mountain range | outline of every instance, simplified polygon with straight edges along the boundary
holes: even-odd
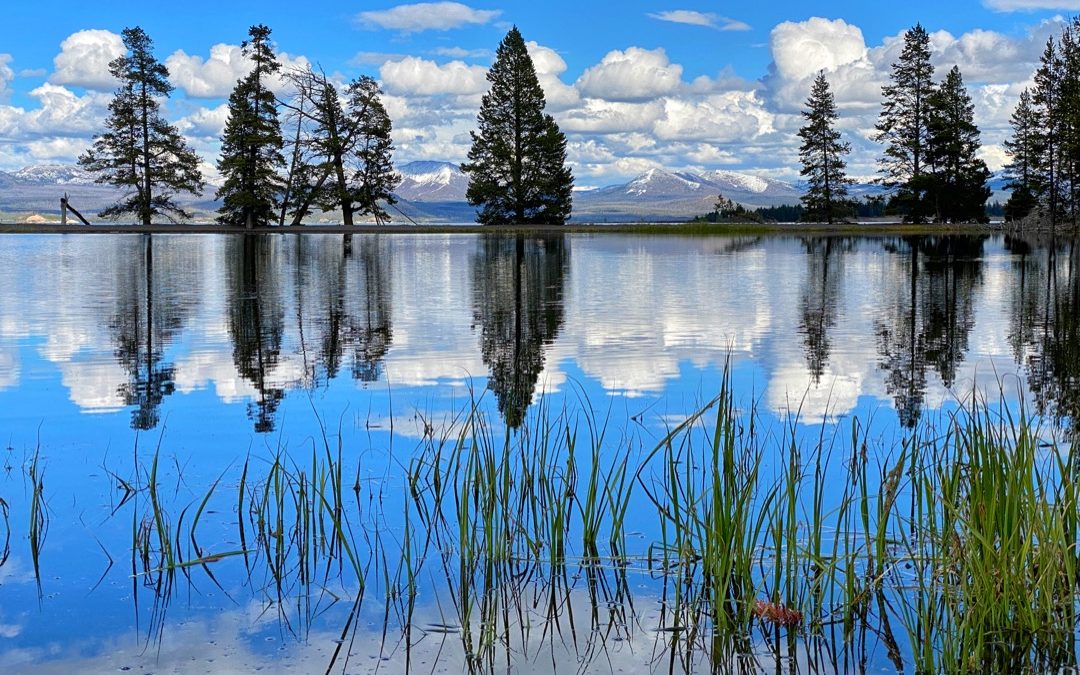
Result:
[[[719,194],[749,208],[797,204],[803,192],[803,186],[753,174],[724,170],[693,172],[652,169],[627,182],[593,189],[582,189],[574,192],[573,220],[579,222],[607,222],[685,220],[711,211]],[[73,205],[89,217],[117,198],[118,191],[110,186],[95,183],[92,175],[74,165],[40,165],[0,174],[0,214],[24,215],[32,213],[57,214],[60,196],[66,191]],[[476,210],[467,204],[465,196],[468,180],[457,164],[437,161],[413,161],[396,168],[403,178],[396,191],[399,201],[391,213],[395,221],[403,216],[418,222],[474,222]],[[218,204],[212,200],[214,187],[209,185],[204,197],[181,200],[183,206],[193,211],[199,219],[210,219]],[[852,185],[852,195],[859,198],[884,192],[882,186],[866,183]],[[1005,200],[1004,179],[996,174],[991,182],[995,199]]]

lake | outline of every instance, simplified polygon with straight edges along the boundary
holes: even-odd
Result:
[[[993,236],[889,237],[700,237],[582,234],[536,238],[471,235],[15,235],[0,237],[0,417],[3,421],[0,590],[0,670],[5,672],[294,670],[331,672],[504,670],[585,672],[789,668],[894,670],[920,663],[915,613],[874,608],[872,627],[861,632],[821,609],[854,574],[833,566],[827,593],[804,587],[797,557],[782,565],[782,549],[858,547],[862,572],[891,604],[910,594],[912,551],[892,508],[914,519],[923,492],[898,472],[936,438],[947,438],[933,467],[954,456],[947,431],[967,411],[1037,425],[1039,484],[1055,486],[1046,503],[1059,504],[1072,457],[1070,423],[1080,405],[1080,257],[1073,242],[1050,244]],[[791,486],[787,516],[777,510],[784,490],[746,495],[746,521],[764,525],[739,535],[753,559],[728,602],[757,627],[733,630],[718,614],[707,568],[722,506],[741,504],[721,477]],[[1016,648],[1025,664],[1075,662],[1072,636],[1048,652],[1039,645]],[[859,500],[881,507],[856,536],[851,507]],[[868,493],[850,488],[859,447]],[[930,650],[946,660],[949,635]],[[814,512],[836,519],[823,529]]]

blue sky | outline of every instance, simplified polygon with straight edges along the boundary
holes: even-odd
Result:
[[[858,1],[819,3],[650,2],[588,3],[577,2],[353,3],[308,0],[300,13],[293,4],[189,1],[181,6],[120,0],[106,3],[20,2],[6,9],[0,32],[0,170],[32,164],[71,162],[92,137],[113,89],[104,67],[119,47],[118,34],[124,26],[141,25],[154,40],[158,56],[169,65],[177,89],[167,112],[192,139],[211,177],[228,89],[245,70],[237,49],[251,23],[266,22],[287,65],[317,64],[344,80],[365,73],[381,81],[394,119],[398,159],[463,159],[493,50],[510,24],[517,24],[529,42],[554,114],[570,138],[570,158],[581,186],[611,183],[653,167],[699,170],[724,168],[794,178],[799,111],[814,73],[824,68],[836,92],[845,132],[854,145],[852,174],[872,175],[880,149],[868,139],[877,114],[877,95],[898,50],[898,36],[918,20],[932,33],[939,72],[959,64],[974,97],[991,167],[1001,166],[1009,113],[1030,75],[1046,37],[1059,31],[1061,17],[1080,10],[1080,0],[973,0],[877,4]]]

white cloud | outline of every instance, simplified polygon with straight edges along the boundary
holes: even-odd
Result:
[[[9,54],[0,54],[0,101],[6,101],[11,95],[10,84],[16,75],[10,65],[13,57]]]
[[[356,18],[361,25],[371,28],[380,28],[398,31],[404,33],[411,33],[429,30],[448,30],[471,24],[486,24],[500,15],[501,10],[479,10],[457,2],[434,2],[399,5],[386,10],[366,11],[359,13]]]
[[[65,87],[47,83],[32,90],[29,95],[39,100],[39,107],[31,110],[13,106],[0,106],[0,135],[8,138],[25,139],[63,135],[93,135],[105,113],[111,95],[91,92],[80,96]]]
[[[213,108],[200,108],[194,112],[180,119],[177,123],[177,127],[185,134],[191,136],[198,136],[206,138],[217,138],[221,136],[228,118],[228,104],[222,104]]]
[[[113,90],[117,83],[109,72],[108,66],[111,61],[125,54],[126,50],[119,35],[106,30],[90,29],[76,32],[65,39],[61,44],[61,51],[54,59],[55,70],[49,81],[54,84],[75,86],[99,90]]]
[[[571,107],[579,103],[580,97],[577,90],[572,86],[565,84],[560,77],[567,69],[566,61],[554,50],[540,45],[534,41],[528,41],[526,45],[537,73],[538,79],[544,91],[549,110],[563,110]]]
[[[238,80],[246,76],[251,70],[252,64],[249,58],[243,55],[240,45],[216,44],[211,47],[208,58],[188,54],[182,50],[178,50],[165,59],[165,64],[169,70],[169,78],[172,84],[189,96],[199,98],[221,98],[229,95]],[[276,55],[282,66],[282,72],[292,68],[303,68],[310,64],[305,56],[293,56],[287,53],[281,52]],[[280,92],[284,87],[284,82],[280,76],[275,77],[269,86],[276,92]]]
[[[1031,77],[1037,65],[1049,34],[1057,33],[1061,27],[1061,20],[1052,20],[1040,24],[1021,37],[1012,37],[996,32],[977,29],[956,37],[945,31],[934,32],[931,36],[934,66],[943,69],[958,65],[966,82],[1008,83],[1025,80]]]
[[[436,55],[441,56],[458,59],[473,58],[489,58],[493,56],[493,52],[488,49],[467,49],[459,47],[440,47],[435,49],[430,52]]]
[[[654,127],[655,136],[660,140],[683,141],[709,141],[719,143],[727,143],[752,139],[773,130],[773,116],[766,111],[754,92],[730,92],[711,96],[698,101],[670,98],[664,100],[664,114]]]
[[[1025,11],[1032,11],[1041,9],[1056,10],[1080,10],[1080,0],[983,0],[983,5],[992,10],[1002,12]]]
[[[622,132],[651,130],[652,126],[663,116],[664,104],[660,99],[641,103],[616,102],[599,99],[586,99],[582,106],[566,113],[562,117],[560,124],[564,130],[580,133],[593,134],[609,134]]]
[[[743,22],[714,14],[690,10],[671,10],[647,14],[651,18],[667,22],[707,27],[725,31],[744,31],[752,29],[749,25]]]
[[[242,56],[240,47],[235,45],[217,44],[212,46],[207,59],[178,50],[168,57],[165,62],[169,72],[171,83],[189,96],[209,98],[227,96],[238,80],[250,71],[250,61]]]
[[[584,96],[612,101],[640,101],[671,93],[678,89],[681,82],[682,66],[670,62],[664,49],[647,50],[639,47],[630,47],[625,50],[614,50],[607,53],[600,63],[587,69],[575,84]]]
[[[461,61],[452,61],[442,66],[433,61],[410,56],[399,60],[385,63],[380,67],[380,75],[384,88],[388,93],[414,96],[455,95],[481,94],[488,89],[486,77],[487,69],[477,65],[469,65]]]
[[[819,70],[835,71],[838,67],[867,59],[867,49],[862,32],[859,28],[840,19],[833,21],[817,17],[801,22],[785,22],[778,25],[772,30],[770,37],[770,48],[778,74],[785,79],[803,79],[815,76]]]

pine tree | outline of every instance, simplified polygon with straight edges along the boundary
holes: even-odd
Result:
[[[389,218],[381,203],[393,204],[397,202],[393,191],[401,177],[394,172],[391,158],[393,150],[391,135],[392,123],[381,100],[382,93],[374,79],[364,75],[350,83],[346,91],[347,98],[344,107],[336,87],[324,74],[307,69],[290,73],[289,78],[297,90],[296,103],[290,105],[297,129],[294,151],[294,167],[290,172],[290,208],[295,225],[315,206],[325,211],[341,210],[344,224],[354,225],[354,215],[373,215],[377,222]]]
[[[928,101],[928,122],[929,140],[926,159],[932,177],[928,194],[935,207],[937,221],[943,222],[981,222],[986,219],[985,206],[991,192],[987,185],[990,175],[987,165],[976,154],[981,147],[980,133],[974,122],[974,106],[965,86],[959,68],[954,65],[940,86],[935,89]]]
[[[486,76],[492,87],[483,97],[478,119],[478,131],[473,132],[469,161],[460,167],[470,178],[466,196],[471,206],[479,206],[478,221],[483,224],[528,223],[564,224],[571,214],[573,175],[566,163],[566,139],[551,116],[544,113],[546,100],[524,41],[517,28],[513,27],[498,46],[494,64]]]
[[[371,215],[378,221],[385,220],[389,215],[380,207],[380,202],[393,205],[397,201],[393,191],[402,179],[394,170],[392,162],[393,146],[391,136],[392,122],[381,100],[382,93],[375,80],[370,77],[362,76],[350,84],[347,90],[349,111],[353,145],[352,151],[354,171],[349,188],[358,213]]]
[[[166,67],[153,56],[151,39],[140,27],[122,30],[122,39],[128,53],[113,60],[109,65],[110,73],[120,81],[120,86],[109,106],[110,113],[105,123],[107,131],[95,137],[92,148],[78,158],[79,164],[88,170],[99,174],[95,182],[110,184],[130,191],[121,200],[103,210],[100,215],[107,218],[117,218],[124,214],[135,214],[141,224],[150,225],[155,216],[163,216],[173,221],[192,217],[175,203],[174,198],[178,193],[202,194],[203,179],[198,167],[199,159],[175,127],[167,122],[162,115],[159,100],[173,92]]]
[[[834,98],[824,72],[820,72],[815,81],[806,108],[802,113],[807,122],[798,133],[803,142],[799,152],[802,165],[801,175],[807,178],[807,193],[800,198],[804,205],[802,220],[814,222],[826,221],[831,224],[838,218],[843,218],[851,212],[851,205],[848,199],[847,186],[850,182],[845,173],[846,163],[845,157],[850,151],[850,144],[841,141],[841,135],[834,126],[838,116]]]
[[[237,82],[229,98],[229,115],[222,138],[222,148],[218,168],[224,180],[216,196],[223,201],[218,221],[227,224],[242,225],[246,228],[271,222],[284,186],[278,172],[284,167],[283,142],[278,116],[276,98],[269,88],[269,78],[281,68],[268,41],[271,30],[262,24],[249,28],[249,39],[242,44],[243,52],[253,63],[253,71]]]
[[[1076,230],[1080,216],[1080,17],[1076,17],[1063,30],[1060,42],[1061,75],[1060,80],[1060,118],[1059,125],[1061,154],[1060,158],[1065,216],[1071,221],[1072,228]]]
[[[924,222],[931,213],[932,208],[927,199],[926,153],[928,140],[928,101],[934,88],[929,34],[918,24],[904,34],[904,46],[898,61],[892,65],[891,83],[882,88],[883,106],[876,128],[878,132],[876,140],[886,144],[880,170],[885,185],[898,188],[893,200],[895,206],[905,214],[905,219],[910,222]]]
[[[1037,137],[1039,150],[1033,167],[1041,198],[1045,203],[1046,211],[1052,230],[1060,219],[1062,186],[1060,166],[1061,97],[1061,78],[1063,65],[1053,38],[1051,36],[1041,57],[1040,66],[1034,76],[1035,86],[1032,98],[1036,115],[1043,121]]]
[[[1021,93],[1019,103],[1010,120],[1013,131],[1012,137],[1005,142],[1005,148],[1012,160],[1005,168],[1009,181],[1005,187],[1012,192],[1005,206],[1005,220],[1018,220],[1027,216],[1037,204],[1037,196],[1039,189],[1035,173],[1035,166],[1040,152],[1039,143],[1039,133],[1040,123],[1033,105],[1031,92],[1026,89]]]

